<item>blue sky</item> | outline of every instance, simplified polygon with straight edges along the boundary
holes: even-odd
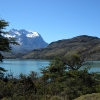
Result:
[[[45,41],[49,43],[55,41],[63,39],[66,39],[81,35],[87,35],[100,37],[100,0],[0,0],[0,18],[2,18],[9,22],[9,27],[7,27],[7,30],[14,28],[17,29],[23,29],[35,31],[39,32]]]

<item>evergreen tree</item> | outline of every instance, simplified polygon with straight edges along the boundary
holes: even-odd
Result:
[[[4,20],[1,19],[0,22],[0,51],[2,51],[3,52],[9,52],[11,49],[10,44],[18,44],[15,40],[15,38],[10,37],[6,37],[7,33],[8,35],[9,33],[5,31],[6,27],[9,26],[9,23]],[[0,67],[0,78],[3,78],[4,74],[5,71],[6,73],[6,70],[4,68]],[[3,55],[1,53],[1,52],[0,53],[0,60],[2,63]]]
[[[4,20],[1,19],[0,22],[0,51],[7,52],[9,52],[11,49],[10,44],[18,44],[16,41],[16,39],[11,37],[10,36],[9,38],[5,36],[9,34],[9,33],[5,31],[6,27],[9,26],[9,23]],[[1,53],[0,54],[0,61],[2,61],[3,57]]]

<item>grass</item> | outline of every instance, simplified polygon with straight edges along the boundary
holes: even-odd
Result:
[[[84,95],[78,98],[74,99],[75,100],[100,100],[100,93],[94,93],[90,94]]]

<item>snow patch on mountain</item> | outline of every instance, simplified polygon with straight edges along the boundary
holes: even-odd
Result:
[[[21,36],[19,35],[25,34],[27,37],[34,38],[40,35],[39,34],[38,32],[34,32],[30,30],[26,31],[28,30],[23,29],[19,30],[15,29],[12,29],[8,32],[10,32],[10,35],[11,37],[16,35],[17,36]]]
[[[38,32],[27,31],[30,33],[26,35],[27,37],[34,38],[40,35],[39,34]]]

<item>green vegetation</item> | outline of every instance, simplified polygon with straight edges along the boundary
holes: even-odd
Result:
[[[65,61],[61,60],[63,59],[59,57],[51,61],[50,65],[44,68],[40,69],[42,74],[40,77],[36,72],[32,71],[28,76],[26,75],[20,74],[19,78],[16,78],[9,74],[9,75],[2,76],[2,77],[0,80],[0,100],[72,100],[82,95],[94,93],[99,93],[100,91],[100,73],[90,73],[89,74],[88,69],[78,70],[74,70],[71,68],[67,68],[69,67],[65,66]],[[76,63],[76,60],[75,61]]]
[[[2,56],[1,51],[4,52],[9,52],[11,49],[10,44],[18,44],[15,40],[15,38],[10,37],[8,38],[3,35],[7,35],[9,33],[5,31],[3,31],[7,28],[5,27],[9,25],[9,23],[4,20],[1,19],[0,22],[0,60],[2,63],[3,59],[2,61],[3,57],[3,54]],[[0,67],[0,79],[2,79],[4,75],[4,71],[5,73],[6,71],[4,68]]]
[[[3,35],[6,35],[10,33],[7,32],[3,30],[5,30],[8,25],[9,27],[9,23],[4,20],[1,19],[0,22],[0,51],[7,52],[9,52],[11,49],[10,44],[18,44],[15,40],[17,39],[10,37],[8,38]],[[3,57],[1,53],[0,54],[0,61],[2,62]]]
[[[100,100],[100,93],[92,93],[94,94],[90,94],[84,95],[74,100]]]
[[[9,39],[5,37],[4,38],[4,34],[9,34],[3,30],[6,28],[4,27],[8,26],[8,22],[7,22],[4,20],[0,20],[0,50],[1,51],[5,52],[7,52],[12,49],[11,48],[9,45],[11,43],[16,43],[13,38],[9,38]],[[2,73],[7,71],[3,68],[1,66],[0,69],[0,77],[1,79],[4,75],[4,73]],[[1,53],[1,52],[0,53],[0,60],[2,63],[3,55]]]

